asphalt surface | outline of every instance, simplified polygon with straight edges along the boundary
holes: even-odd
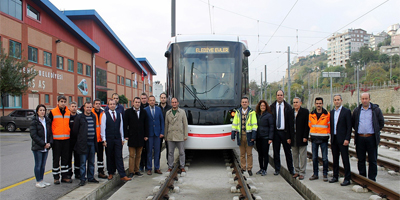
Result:
[[[31,139],[28,131],[22,132],[18,131],[12,133],[8,132],[0,132],[0,150],[1,154],[0,161],[0,199],[56,199],[60,197],[74,189],[78,186],[79,181],[77,180],[70,184],[65,183],[60,185],[54,185],[53,180],[52,173],[45,173],[52,170],[52,151],[49,152],[46,164],[44,180],[47,182],[51,183],[51,186],[44,188],[36,188],[35,185],[36,181],[34,177],[34,173],[33,169],[34,165],[34,158],[31,149]]]

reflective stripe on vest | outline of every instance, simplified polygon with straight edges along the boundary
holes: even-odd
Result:
[[[58,106],[57,107],[51,110],[53,116],[52,127],[53,139],[58,140],[65,140],[70,138],[70,126],[69,128],[70,112],[69,110],[66,106],[65,108],[65,112],[64,116],[62,115],[60,110]]]
[[[328,125],[312,125],[313,128],[328,128]]]
[[[92,112],[96,117],[96,132],[97,142],[101,142],[102,141],[101,136],[101,119],[104,113],[104,111],[101,112],[99,118],[97,115],[94,108],[92,108]]]

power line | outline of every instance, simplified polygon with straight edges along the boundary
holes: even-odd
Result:
[[[264,46],[261,51],[265,50],[264,49],[268,44],[274,36],[277,31],[278,31],[280,27],[286,19],[291,12],[297,3],[299,1],[297,0],[296,1],[291,8],[284,18],[279,25],[273,34]],[[252,63],[257,59],[260,54],[256,54],[258,55],[252,60]]]

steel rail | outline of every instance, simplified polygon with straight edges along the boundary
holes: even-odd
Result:
[[[241,168],[239,163],[240,161],[239,157],[236,152],[236,151],[232,149],[231,151],[232,153],[232,161],[231,168],[233,168],[232,174],[235,174],[235,176],[234,180],[237,180],[238,182],[236,189],[240,189],[241,193],[240,197],[238,198],[241,200],[255,200],[255,198],[253,194],[252,195],[250,191],[250,187],[246,182],[246,178],[242,173]]]
[[[178,164],[176,164],[172,170],[169,175],[165,180],[165,181],[161,186],[159,190],[155,196],[154,195],[153,200],[162,200],[169,199],[168,192],[169,194],[169,191],[174,189],[174,181],[178,181],[178,170],[179,172]]]
[[[370,190],[378,194],[380,197],[389,199],[390,200],[396,200],[400,199],[400,194],[378,183],[358,174],[351,172],[351,177],[352,181],[357,183],[361,186]],[[345,172],[343,167],[339,166],[339,173],[343,175],[344,175],[344,171]],[[330,169],[331,168],[333,168],[333,163],[329,161],[328,161]],[[312,158],[312,152],[307,151],[308,156]],[[322,163],[322,157],[318,157],[320,163]]]

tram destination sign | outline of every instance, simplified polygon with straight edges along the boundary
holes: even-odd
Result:
[[[185,48],[185,52],[189,54],[203,54],[207,53],[210,54],[219,53],[217,54],[224,53],[229,53],[230,51],[229,47],[206,47],[208,46],[202,47],[197,46],[195,47],[187,47]]]

